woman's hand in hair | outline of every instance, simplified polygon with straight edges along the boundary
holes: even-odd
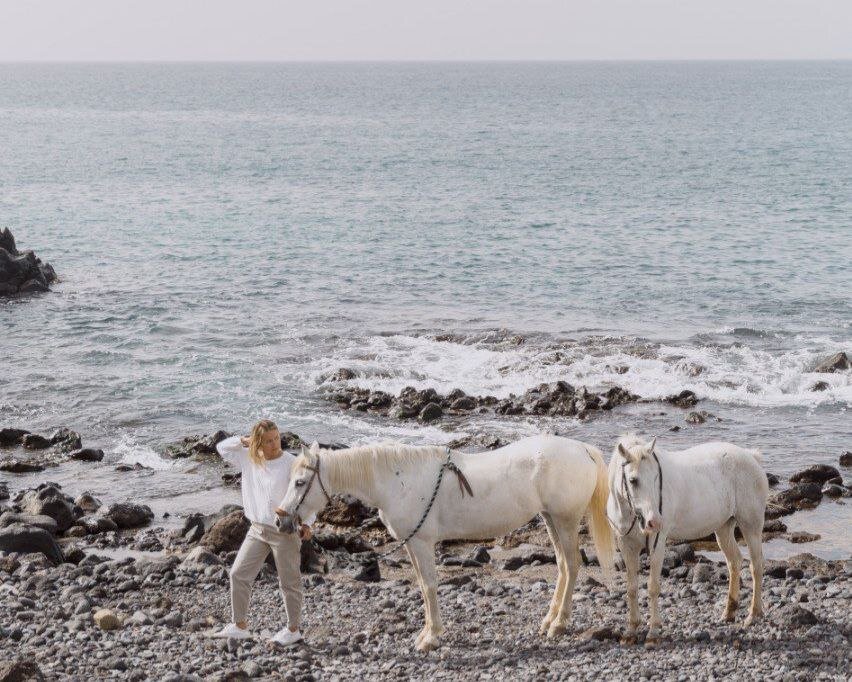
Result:
[[[240,442],[243,447],[249,447],[250,445],[250,437],[246,436],[244,436],[240,438]]]
[[[302,524],[299,529],[299,536],[301,540],[306,541],[311,539],[312,535],[312,531],[310,527],[306,524]]]

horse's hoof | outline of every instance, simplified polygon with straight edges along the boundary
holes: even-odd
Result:
[[[439,641],[436,637],[430,636],[426,636],[416,645],[416,649],[420,651],[426,652],[436,650],[439,646]]]
[[[633,634],[627,634],[623,635],[620,639],[620,643],[625,646],[634,646],[637,642],[637,637],[635,633]]]
[[[660,643],[660,638],[657,636],[647,636],[644,643],[645,648],[649,649],[653,649],[658,647]]]
[[[547,631],[547,638],[552,639],[563,635],[566,631],[566,627],[565,625],[553,623],[550,626]]]
[[[735,621],[735,613],[727,613],[727,612],[723,614],[722,622],[726,623],[730,623]]]
[[[539,635],[543,636],[547,634],[547,633],[552,622],[546,619],[542,621],[539,630]]]
[[[755,624],[764,618],[762,613],[758,614],[751,614],[745,619],[744,624],[745,627],[749,627]]]

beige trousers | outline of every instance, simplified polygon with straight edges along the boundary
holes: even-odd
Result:
[[[238,623],[246,620],[252,584],[262,567],[271,549],[277,570],[279,586],[285,604],[289,628],[298,628],[300,624],[303,599],[300,570],[301,540],[296,533],[281,533],[271,526],[253,522],[239,550],[230,573],[232,612],[232,622]]]

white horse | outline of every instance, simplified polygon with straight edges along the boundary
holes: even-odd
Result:
[[[614,551],[613,536],[606,518],[607,475],[601,452],[590,445],[557,436],[529,437],[497,450],[477,454],[452,452],[442,447],[418,447],[392,443],[339,450],[321,450],[315,442],[292,465],[289,488],[277,511],[279,528],[289,530],[297,520],[321,510],[330,495],[347,493],[380,510],[380,518],[394,538],[400,540],[417,530],[405,545],[424,599],[426,624],[414,642],[418,650],[434,650],[444,629],[437,604],[434,544],[443,539],[477,539],[498,537],[523,525],[537,514],[541,514],[554,547],[559,571],[555,593],[540,629],[550,637],[563,633],[570,620],[573,591],[580,560],[577,530],[586,511],[601,566],[608,570],[612,563]],[[452,473],[446,473],[440,486],[436,488],[437,477],[450,456],[462,475],[457,484]],[[420,527],[416,527],[435,492],[434,504]],[[463,494],[463,480],[468,482],[473,495]]]
[[[768,494],[768,482],[760,463],[760,453],[723,442],[706,443],[683,451],[667,453],[655,449],[656,438],[647,444],[632,434],[619,440],[609,466],[610,495],[606,512],[616,531],[627,571],[627,595],[629,607],[629,625],[623,641],[634,644],[639,621],[637,591],[640,549],[647,546],[650,556],[650,571],[648,592],[650,605],[650,626],[646,644],[653,647],[659,641],[661,622],[658,603],[661,571],[667,539],[692,540],[714,533],[725,556],[730,576],[728,598],[723,618],[729,622],[734,620],[738,604],[742,558],[735,537],[735,526],[739,526],[750,553],[753,590],[750,611],[745,623],[749,625],[763,615],[761,587],[764,564],[762,550],[762,531]]]

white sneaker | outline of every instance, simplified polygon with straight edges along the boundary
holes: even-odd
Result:
[[[229,623],[217,632],[211,634],[211,637],[218,638],[248,639],[252,637],[252,635],[249,630],[238,627],[235,623]]]
[[[285,627],[273,636],[270,641],[283,646],[289,646],[294,644],[303,639],[301,632],[299,630],[293,631],[286,627]]]

